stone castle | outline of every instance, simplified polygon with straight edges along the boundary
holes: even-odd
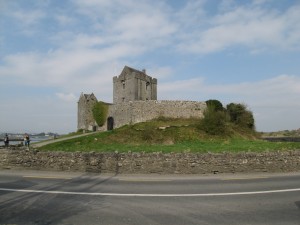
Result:
[[[94,94],[81,94],[78,103],[78,129],[95,131],[98,130],[111,130],[125,125],[148,121],[159,117],[176,118],[202,118],[206,106],[206,102],[188,101],[169,101],[167,100],[157,101],[157,79],[151,77],[147,75],[145,70],[141,71],[125,66],[119,76],[113,77],[113,103],[108,105],[108,111],[106,121],[103,127],[99,127],[93,117],[92,109],[94,105],[98,100]]]

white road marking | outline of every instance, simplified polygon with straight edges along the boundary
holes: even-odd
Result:
[[[138,178],[121,178],[117,179],[120,181],[131,182],[169,182],[173,180],[170,179],[148,179],[140,178],[142,179]]]
[[[221,193],[214,193],[192,194],[141,194],[127,193],[129,194],[121,193],[97,193],[81,192],[77,192],[55,191],[36,190],[24,189],[18,189],[0,188],[0,191],[15,192],[33,193],[50,194],[58,194],[73,195],[77,195],[98,196],[107,196],[128,197],[206,197],[223,196],[227,196],[248,195],[266,194],[277,193],[296,192],[300,191],[300,188],[290,189],[275,190],[263,191],[243,192]]]
[[[57,177],[53,176],[23,176],[23,178],[39,179],[67,179],[68,180],[73,178],[65,177],[61,177],[55,176]]]
[[[266,179],[270,177],[264,176],[260,176],[258,177],[234,177],[222,178],[220,179],[224,181],[239,180],[246,180],[261,179]]]

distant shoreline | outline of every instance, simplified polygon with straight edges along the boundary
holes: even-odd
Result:
[[[260,139],[273,142],[300,142],[300,137],[263,137]]]
[[[54,138],[51,136],[45,136],[41,137],[35,136],[36,137],[31,137],[30,142],[30,143],[34,143],[47,140],[51,140]],[[9,145],[17,145],[21,143],[22,142],[24,142],[23,137],[22,139],[20,138],[10,138]],[[0,138],[0,146],[4,146],[4,139],[2,138]]]

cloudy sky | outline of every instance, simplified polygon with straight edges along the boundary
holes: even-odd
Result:
[[[210,99],[218,99],[225,105],[232,102],[245,104],[254,113],[257,131],[273,131],[300,128],[300,0],[294,0],[170,0],[0,0],[0,132],[55,132],[64,133],[75,131],[77,126],[77,102],[81,92],[94,93],[99,100],[112,102],[112,77],[118,75],[125,65],[141,70],[145,68],[148,74],[158,79],[158,100],[187,100],[204,101]]]

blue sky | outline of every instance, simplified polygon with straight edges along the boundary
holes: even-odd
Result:
[[[242,0],[238,1],[228,0],[60,0],[0,0],[0,100],[1,104],[0,117],[0,132],[55,132],[64,133],[75,131],[77,126],[77,102],[81,92],[94,93],[99,100],[112,102],[112,77],[119,74],[125,65],[141,70],[145,68],[148,74],[158,79],[158,100],[186,100],[205,101],[209,99],[218,99],[225,105],[232,102],[245,104],[254,113],[257,131],[273,131],[300,128],[300,0]]]

